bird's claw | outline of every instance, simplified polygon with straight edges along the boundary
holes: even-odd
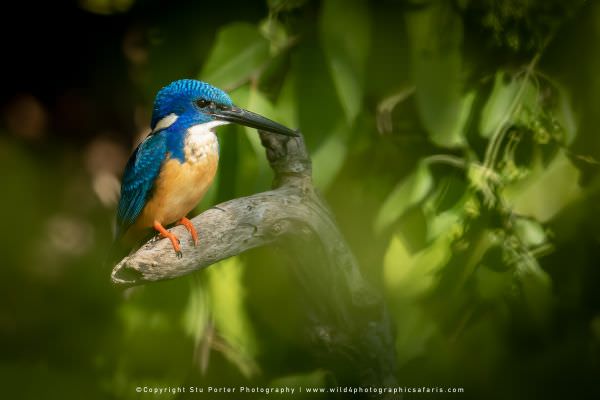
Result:
[[[191,236],[194,246],[195,247],[197,246],[199,241],[197,232],[193,224],[190,220],[185,217],[184,217],[180,219],[179,223],[185,227],[187,229]]]
[[[177,250],[176,252],[175,250],[176,256],[179,260],[180,259],[184,256],[183,255],[181,251],[179,250]]]

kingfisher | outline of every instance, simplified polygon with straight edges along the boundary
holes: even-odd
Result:
[[[181,79],[173,82],[159,90],[155,98],[151,120],[151,131],[135,150],[129,159],[125,168],[117,211],[115,241],[125,240],[129,242],[141,239],[152,228],[164,238],[169,239],[178,258],[182,257],[179,238],[165,228],[173,224],[182,225],[188,230],[195,247],[198,243],[198,233],[187,216],[200,201],[214,180],[217,171],[219,156],[219,146],[215,130],[219,126],[232,123],[292,137],[299,136],[297,132],[256,113],[236,107],[227,93],[205,82],[189,79]]]

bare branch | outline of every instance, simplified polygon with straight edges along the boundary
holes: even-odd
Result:
[[[290,226],[288,220],[302,217],[301,199],[290,189],[270,191],[226,202],[212,208],[192,219],[199,235],[199,245],[195,248],[185,228],[179,226],[171,229],[181,240],[183,258],[177,258],[169,240],[151,240],[134,253],[122,260],[114,269],[112,275],[113,283],[130,285],[175,278],[209,266],[219,261],[253,248],[273,243],[279,235],[286,234]]]
[[[209,266],[219,261],[259,246],[272,245],[282,248],[289,259],[289,265],[311,306],[308,313],[311,320],[310,337],[319,350],[317,355],[334,368],[345,368],[337,373],[340,380],[351,379],[355,383],[384,386],[396,384],[396,363],[391,325],[383,300],[362,276],[358,263],[339,231],[330,211],[313,186],[311,176],[311,164],[302,138],[291,138],[260,131],[262,142],[275,177],[273,190],[219,204],[196,217],[192,220],[199,234],[199,245],[195,248],[190,240],[181,240],[183,257],[178,260],[168,240],[152,240],[117,264],[112,273],[113,282],[120,285],[133,285],[175,278]],[[171,230],[182,239],[188,237],[183,227],[176,227]]]
[[[278,238],[293,233],[294,221],[310,221],[310,207],[306,207],[306,200],[313,196],[310,164],[301,138],[296,139],[280,138],[268,133],[261,135],[270,163],[276,174],[276,183],[277,189],[247,197],[235,199],[218,205],[195,217],[192,221],[199,235],[199,245],[195,248],[190,240],[182,240],[181,246],[184,256],[178,259],[168,240],[154,238],[118,263],[113,270],[112,275],[113,282],[120,285],[133,285],[175,278],[203,268],[252,248],[271,244]],[[184,228],[179,226],[171,229],[181,239],[189,237]]]

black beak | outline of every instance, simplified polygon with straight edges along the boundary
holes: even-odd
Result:
[[[210,115],[219,120],[235,123],[245,126],[274,133],[295,137],[301,136],[297,132],[267,118],[255,113],[234,106],[232,107],[223,107],[215,108],[209,111]]]

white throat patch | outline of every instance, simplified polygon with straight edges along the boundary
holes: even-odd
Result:
[[[214,156],[218,157],[219,149],[217,137],[214,133],[215,128],[229,123],[225,121],[211,121],[206,123],[195,125],[189,128],[186,137],[184,145],[184,150],[186,162],[196,163],[204,160],[208,158],[208,156]]]

